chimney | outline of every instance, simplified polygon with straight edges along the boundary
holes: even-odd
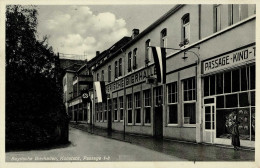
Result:
[[[132,32],[132,39],[134,39],[139,33],[139,29],[133,29]]]
[[[96,55],[97,57],[100,53],[100,51],[96,51]]]

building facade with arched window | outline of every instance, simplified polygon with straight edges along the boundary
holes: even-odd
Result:
[[[112,75],[107,76],[105,71],[104,80],[106,84],[107,102],[102,103],[106,110],[101,110],[95,99],[95,87],[94,92],[93,107],[94,125],[100,127],[128,133],[140,134],[196,142],[201,142],[219,144],[230,144],[230,136],[231,120],[236,119],[240,121],[239,129],[242,146],[254,147],[255,141],[255,58],[256,51],[255,46],[255,30],[256,10],[255,5],[241,4],[218,4],[214,5],[177,5],[141,32],[134,29],[132,39],[114,53],[104,62],[95,67],[93,71],[94,80],[98,80],[96,74],[100,74],[112,66]],[[167,47],[166,58],[166,84],[157,83],[153,57],[149,46]],[[99,119],[102,113],[102,121]]]

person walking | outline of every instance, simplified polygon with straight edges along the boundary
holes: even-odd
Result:
[[[238,147],[240,147],[239,131],[238,128],[239,122],[236,120],[234,120],[234,124],[232,130],[232,145],[234,146],[234,150],[238,150]]]

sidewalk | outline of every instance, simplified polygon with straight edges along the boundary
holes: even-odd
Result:
[[[91,127],[90,125],[80,123],[76,124],[71,122],[70,126],[74,128],[78,129],[101,136],[117,140],[124,141],[130,143],[150,149],[155,151],[185,159],[192,161],[255,161],[255,151],[251,149],[247,148],[243,148],[237,151],[234,150],[231,146],[204,144],[200,144],[189,142],[182,142],[168,139],[158,140],[151,137],[140,136],[127,134],[124,134],[120,132],[113,132],[109,134],[105,129],[95,127]]]

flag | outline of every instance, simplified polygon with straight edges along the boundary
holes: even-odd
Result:
[[[94,82],[95,87],[96,91],[97,102],[106,102],[107,98],[106,97],[105,82],[103,81],[96,81],[98,82]]]
[[[166,48],[156,47],[152,47],[151,46],[153,55],[156,71],[157,77],[157,81],[161,83],[166,83]]]

